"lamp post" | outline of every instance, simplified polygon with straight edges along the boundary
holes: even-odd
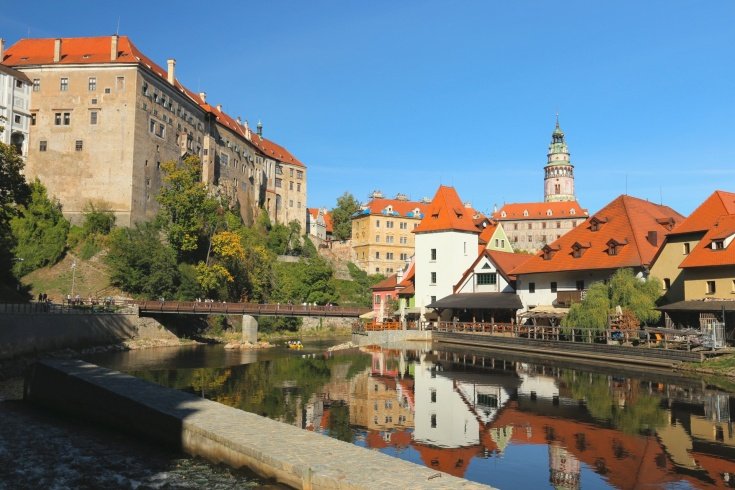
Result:
[[[72,270],[72,276],[71,295],[72,299],[74,298],[75,280],[75,273],[77,265],[76,260],[74,260],[71,266]]]

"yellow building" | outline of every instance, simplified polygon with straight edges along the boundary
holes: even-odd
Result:
[[[394,199],[385,199],[378,191],[371,194],[371,200],[352,219],[352,245],[358,267],[371,274],[378,273],[389,275],[404,267],[414,253],[414,238],[413,229],[417,227],[424,215],[427,206],[425,202],[409,201],[407,197],[400,194]]]

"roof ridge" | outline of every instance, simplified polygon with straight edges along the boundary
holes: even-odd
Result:
[[[638,255],[638,259],[641,264],[644,263],[643,259],[636,234],[631,218],[626,201],[626,197],[631,197],[624,193],[621,197],[626,218],[628,226],[630,230],[635,247],[636,254]]]

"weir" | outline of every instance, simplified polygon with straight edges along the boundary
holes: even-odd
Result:
[[[36,363],[27,373],[24,396],[27,401],[108,425],[176,448],[214,462],[222,462],[235,467],[247,467],[264,477],[271,478],[295,488],[338,488],[343,489],[374,488],[479,489],[488,487],[373,451],[172,389],[162,387],[127,375],[78,360],[49,360]]]

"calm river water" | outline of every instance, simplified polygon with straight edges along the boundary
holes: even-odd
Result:
[[[735,395],[697,380],[662,371],[611,369],[535,360],[505,353],[469,352],[457,349],[437,350],[436,344],[410,350],[371,347],[328,353],[325,344],[307,344],[303,352],[281,348],[248,352],[227,351],[219,346],[145,350],[88,357],[89,361],[287,423],[455,475],[501,488],[619,488],[624,489],[735,488],[735,437],[731,415],[735,409]]]

